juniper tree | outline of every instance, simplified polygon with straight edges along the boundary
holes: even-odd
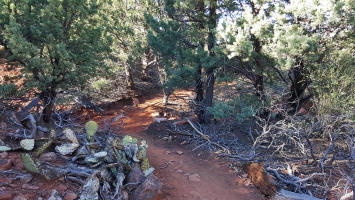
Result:
[[[188,0],[184,1],[178,0],[165,0],[165,10],[168,20],[158,20],[151,16],[147,16],[147,21],[152,31],[148,35],[148,42],[154,51],[162,60],[168,79],[166,84],[166,88],[177,88],[194,86],[196,95],[195,101],[197,106],[195,111],[200,121],[208,123],[211,117],[207,108],[212,106],[213,98],[214,94],[215,72],[219,65],[220,58],[216,53],[217,46],[216,33],[217,25],[221,15],[216,12],[234,6],[233,1],[223,1],[211,0],[207,1],[201,0],[196,1]]]
[[[5,30],[1,34],[14,59],[23,64],[24,68],[22,75],[26,81],[26,86],[38,92],[44,106],[44,120],[48,122],[52,113],[54,104],[53,101],[59,89],[64,90],[70,88],[79,88],[84,87],[90,77],[97,76],[100,71],[105,69],[105,65],[103,61],[107,58],[110,51],[110,39],[107,35],[104,27],[100,24],[101,16],[100,18],[102,5],[96,1],[88,0],[19,0],[8,2],[8,7],[1,6],[1,13],[6,12],[2,9],[8,9],[9,16],[9,20],[8,24],[4,26]],[[6,20],[2,14],[0,22]]]

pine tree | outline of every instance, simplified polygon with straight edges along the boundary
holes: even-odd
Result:
[[[106,35],[105,28],[101,24],[102,4],[95,1],[87,0],[78,0],[74,1],[66,0],[19,0],[7,2],[8,7],[1,6],[1,14],[8,8],[9,20],[8,24],[4,26],[5,30],[1,34],[14,59],[18,61],[24,65],[23,77],[25,78],[27,87],[40,92],[40,97],[45,107],[44,112],[44,121],[49,121],[53,110],[54,100],[59,89],[64,90],[71,88],[80,88],[84,87],[90,77],[97,76],[105,67],[104,60],[108,58],[110,50],[111,39]],[[7,20],[2,14],[0,22]]]

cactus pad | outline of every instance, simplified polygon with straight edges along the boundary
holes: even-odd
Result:
[[[0,146],[0,152],[9,151],[11,150],[11,148],[6,146]]]
[[[38,149],[35,153],[34,156],[37,157],[41,155],[39,154],[41,154],[49,147],[50,147],[53,142],[54,141],[50,140],[49,141],[45,143],[40,147]]]
[[[66,138],[72,142],[73,143],[79,144],[79,143],[75,134],[71,129],[67,128],[68,129],[64,129],[63,133],[65,134]]]
[[[75,143],[71,143],[69,144],[65,144],[58,146],[56,146],[55,150],[62,155],[68,155],[74,152],[79,146],[80,145]]]
[[[98,124],[94,121],[88,121],[85,125],[85,129],[87,133],[87,136],[89,140],[92,140],[93,136],[94,136],[98,129]]]
[[[22,148],[29,151],[33,149],[34,148],[35,140],[33,139],[24,139],[20,141],[20,144]]]
[[[25,153],[21,155],[21,158],[24,166],[26,170],[27,170],[34,173],[39,173],[39,170],[36,164],[32,159],[29,154]]]

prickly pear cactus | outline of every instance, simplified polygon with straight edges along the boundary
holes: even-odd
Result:
[[[146,158],[148,157],[144,158],[141,164],[141,169],[143,172],[149,169],[150,168],[150,164],[148,158]]]
[[[71,129],[67,128],[68,129],[64,129],[63,133],[65,134],[66,138],[72,142],[73,143],[79,144],[79,143],[75,134]]]
[[[46,149],[50,147],[53,142],[54,141],[50,140],[49,141],[45,143],[40,147],[38,148],[34,155],[35,157],[39,157]]]
[[[146,159],[146,150],[147,149],[143,148],[138,152],[137,157],[137,159],[142,161],[145,157]]]
[[[29,151],[33,149],[34,148],[35,140],[33,139],[24,139],[20,141],[20,144],[22,148]]]
[[[91,141],[93,140],[93,136],[94,136],[98,129],[98,124],[94,121],[88,121],[85,125],[85,129],[87,133],[87,138]]]
[[[29,154],[25,153],[21,155],[21,158],[24,166],[26,170],[27,170],[34,173],[39,173],[39,170],[36,164],[32,159]]]

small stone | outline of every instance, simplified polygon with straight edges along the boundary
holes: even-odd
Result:
[[[0,170],[5,171],[11,169],[12,165],[12,161],[10,159],[8,160],[0,160]]]
[[[21,195],[17,195],[17,196],[12,199],[14,200],[27,200],[29,199],[25,196],[20,194]]]
[[[166,155],[173,153],[170,151],[166,151],[165,154],[168,154]]]
[[[64,198],[64,200],[74,200],[78,198],[78,195],[76,193],[72,192],[67,192]]]
[[[42,132],[47,133],[49,132],[49,129],[45,127],[39,126],[37,126],[37,129]]]
[[[177,151],[175,152],[179,155],[182,155],[184,153],[181,151]]]
[[[188,176],[189,181],[196,182],[200,182],[200,178],[199,174],[193,174]]]
[[[183,170],[180,169],[176,171],[179,173],[183,173]]]
[[[55,152],[47,152],[49,153],[44,153],[40,155],[39,160],[41,162],[49,162],[53,161],[57,159],[57,156]]]
[[[2,159],[6,159],[8,157],[8,153],[7,152],[4,152],[0,153],[0,158]]]
[[[28,184],[23,184],[22,187],[22,189],[33,190],[38,190],[40,187]]]
[[[9,192],[8,192],[4,191],[6,192],[0,192],[0,200],[12,200],[13,198],[13,194]]]
[[[188,144],[188,143],[185,139],[184,141],[179,144],[182,145]]]

